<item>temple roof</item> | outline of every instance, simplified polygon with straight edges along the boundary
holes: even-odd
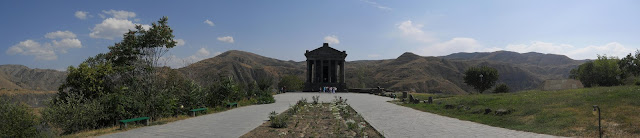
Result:
[[[309,59],[315,60],[316,59],[336,60],[344,60],[346,57],[347,56],[346,51],[340,51],[331,47],[330,48],[328,43],[323,43],[323,46],[316,49],[310,51],[308,50],[306,51],[305,56]]]

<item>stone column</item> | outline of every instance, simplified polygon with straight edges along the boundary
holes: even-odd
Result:
[[[334,70],[334,64],[333,60],[329,60],[329,67],[328,65],[329,70],[328,77],[328,81],[329,83],[333,83],[333,79],[334,79],[333,75],[334,71],[333,68]]]
[[[313,69],[314,67],[312,77],[313,78],[312,81],[313,83],[317,83],[318,81],[318,64],[317,60],[313,60]]]
[[[307,60],[307,70],[306,81],[307,83],[311,82],[311,78],[312,70],[310,60]]]
[[[340,83],[345,83],[345,78],[344,71],[345,73],[344,68],[344,62],[346,61],[341,61],[340,64],[340,73],[339,80],[340,78]]]
[[[340,79],[341,78],[337,75],[341,73],[338,72],[338,67],[340,63],[340,61],[336,60],[334,60],[333,63],[333,68],[330,69],[333,69],[333,81],[334,83],[338,83],[338,82]]]
[[[319,65],[319,77],[320,75],[319,79],[320,81],[318,82],[323,83],[324,81],[324,66],[323,68],[324,64],[324,60],[319,60],[320,64]]]

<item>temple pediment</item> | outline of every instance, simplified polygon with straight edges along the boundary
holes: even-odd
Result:
[[[323,46],[316,49],[309,51],[308,49],[305,54],[305,55],[307,58],[308,59],[345,59],[346,55],[347,57],[346,51],[340,51],[329,46],[328,43],[323,43]]]

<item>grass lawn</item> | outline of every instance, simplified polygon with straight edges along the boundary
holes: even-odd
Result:
[[[597,112],[593,112],[593,105],[598,105],[602,110],[601,114],[604,136],[623,137],[640,137],[640,86],[617,86],[615,87],[601,87],[554,91],[527,91],[514,93],[496,94],[448,95],[412,94],[416,97],[423,100],[430,96],[434,96],[434,104],[403,104],[401,105],[419,110],[456,118],[509,129],[563,136],[578,136],[597,137],[598,132]],[[497,116],[492,113],[488,114],[483,114],[484,108],[489,108],[495,111],[497,109],[508,109],[512,111],[510,115]],[[455,105],[456,109],[444,109],[445,104]],[[457,108],[460,104],[471,108],[468,110],[461,108]],[[441,102],[443,104],[435,104]]]

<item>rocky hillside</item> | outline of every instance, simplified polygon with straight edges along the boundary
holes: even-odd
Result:
[[[570,59],[565,56],[534,53],[527,53],[523,54],[503,51],[489,53],[458,53],[443,57],[424,57],[411,53],[405,53],[396,59],[382,60],[368,60],[347,62],[345,75],[347,84],[350,88],[374,87],[379,86],[396,90],[410,90],[420,92],[462,94],[475,90],[465,84],[462,79],[464,70],[471,66],[486,65],[496,68],[501,75],[498,83],[505,83],[515,90],[537,89],[545,79],[559,79],[566,78],[570,69],[583,62]],[[291,74],[296,75],[304,79],[305,68],[306,62],[283,61],[243,51],[229,51],[215,57],[203,60],[178,70],[186,76],[195,80],[207,86],[221,75],[230,76],[241,82],[252,82],[257,78],[267,76],[277,80],[284,75]]]
[[[370,60],[352,61],[345,63],[345,76],[348,87],[353,88],[375,87],[379,86],[394,90],[407,90],[426,93],[439,93],[462,94],[475,90],[465,84],[462,79],[464,70],[473,66],[486,65],[497,69],[500,75],[498,83],[505,83],[515,91],[521,90],[538,89],[544,80],[553,79],[563,79],[567,77],[570,70],[584,62],[571,59],[562,55],[534,53],[520,53],[505,51],[496,51],[498,52],[457,53],[441,57],[424,57],[408,52],[401,55],[397,59],[379,60]],[[254,53],[232,50],[212,58],[206,59],[176,70],[185,76],[195,80],[205,86],[209,86],[221,76],[231,76],[237,81],[243,83],[250,83],[260,78],[272,78],[275,85],[282,76],[292,74],[304,79],[306,62],[285,61],[261,56]],[[53,70],[31,69],[21,65],[0,65],[0,88],[11,89],[22,89],[48,91],[55,91],[64,80],[67,73]]]
[[[176,70],[178,70],[187,77],[195,80],[203,85],[210,85],[212,81],[217,80],[221,76],[231,76],[239,82],[246,83],[254,82],[257,78],[264,78],[266,77],[274,79],[273,83],[283,76],[289,74],[298,75],[302,78],[305,72],[304,67],[306,66],[306,62],[283,61],[281,60],[270,58],[247,52],[232,50],[221,54],[215,57],[203,60]]]
[[[563,79],[568,77],[568,72],[572,69],[587,61],[584,60],[575,60],[571,59],[564,55],[546,54],[538,53],[534,52],[524,53],[523,54],[514,52],[506,51],[498,51],[494,52],[487,52],[465,53],[457,53],[442,57],[443,59],[457,60],[477,62],[486,61],[490,61],[511,64],[516,67],[518,67],[531,73],[544,80],[551,79]]]
[[[42,91],[56,91],[65,79],[66,77],[66,72],[59,71],[47,69],[31,69],[25,66],[21,65],[0,65],[0,88],[11,89],[24,89]]]

